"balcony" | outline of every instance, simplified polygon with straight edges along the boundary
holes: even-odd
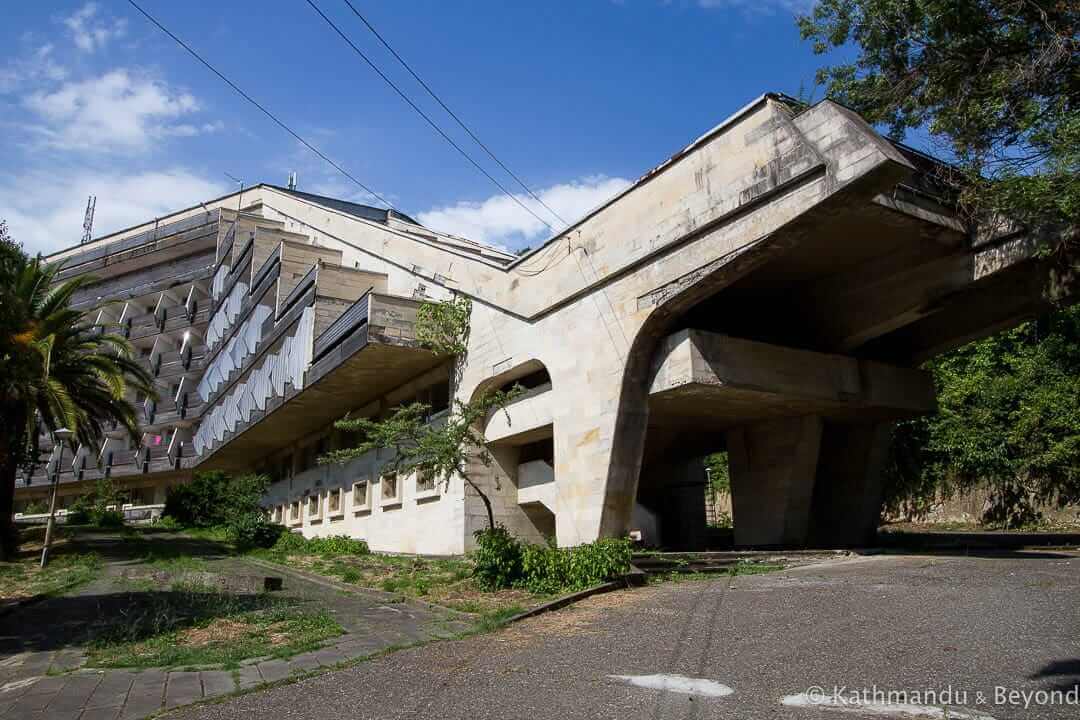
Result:
[[[447,361],[421,346],[413,334],[419,300],[369,291],[342,311],[340,301],[317,295],[318,284],[305,292],[312,300],[299,299],[291,312],[300,311],[295,332],[273,342],[273,351],[261,354],[238,380],[205,413],[195,443],[201,458],[199,467],[229,469],[242,468],[251,458],[279,449],[288,438],[313,432],[412,378]],[[326,328],[316,335],[317,317],[324,320]]]

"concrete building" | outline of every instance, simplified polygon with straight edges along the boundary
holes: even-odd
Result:
[[[651,543],[688,547],[700,542],[704,521],[702,456],[723,447],[730,453],[735,542],[758,545],[849,544],[864,541],[874,531],[881,500],[881,469],[891,422],[933,410],[933,387],[917,365],[926,358],[1032,316],[1043,308],[1047,267],[1034,253],[1034,239],[1014,229],[964,228],[936,179],[937,161],[884,139],[857,115],[827,100],[804,109],[783,96],[765,94],[523,258],[420,226],[407,216],[263,184],[57,254],[69,273],[92,272],[102,279],[82,302],[105,303],[101,322],[119,322],[159,377],[163,400],[146,406],[147,434],[138,448],[111,437],[104,448],[81,449],[73,465],[59,463],[66,492],[102,473],[154,492],[195,469],[260,470],[276,478],[265,503],[275,518],[312,536],[345,533],[367,539],[374,549],[429,553],[461,553],[486,521],[482,503],[461,481],[386,475],[387,450],[336,467],[315,464],[321,452],[353,443],[331,427],[346,412],[375,416],[415,398],[432,405],[434,423],[450,402],[521,382],[528,391],[483,428],[496,463],[475,470],[495,504],[499,521],[523,537],[571,545],[639,528]],[[413,329],[419,303],[458,294],[472,298],[471,333],[459,380],[451,386],[451,361],[418,346]],[[17,493],[20,500],[43,490],[54,462]]]

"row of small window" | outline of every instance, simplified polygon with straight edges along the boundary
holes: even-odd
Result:
[[[302,502],[307,504],[307,519],[312,520],[322,519],[324,508],[328,517],[344,516],[344,488],[333,488],[322,494],[311,494],[304,500],[294,500],[287,505],[276,506],[272,512],[274,522],[279,523],[299,523],[301,519],[301,508]],[[395,471],[380,476],[380,507],[393,507],[401,504],[401,480]],[[352,487],[352,511],[357,512],[371,511],[372,506],[370,481],[365,479],[355,482]],[[418,498],[431,497],[437,495],[437,486],[434,474],[426,472],[416,473],[416,494]]]

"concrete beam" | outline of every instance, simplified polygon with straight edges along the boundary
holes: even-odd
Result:
[[[935,408],[932,382],[928,373],[848,357],[791,348],[695,330],[684,330],[667,337],[657,355],[650,390],[650,408],[656,424],[679,418],[717,430],[760,420],[813,414],[836,419],[909,417],[930,412]]]

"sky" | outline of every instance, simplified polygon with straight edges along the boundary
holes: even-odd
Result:
[[[799,37],[794,18],[811,0],[354,0],[374,27],[490,149],[566,222],[572,222],[763,92],[813,93],[814,70],[823,63]],[[0,215],[27,251],[48,253],[78,242],[88,195],[97,195],[95,237],[235,190],[234,179],[283,185],[294,170],[301,190],[377,205],[375,200],[262,115],[123,0],[10,4],[0,31]],[[138,0],[146,10],[312,144],[399,209],[432,228],[515,249],[538,245],[553,233],[466,161],[360,59],[304,0],[236,0],[229,2]],[[480,164],[558,231],[563,224],[536,203],[483,152],[395,61],[341,0],[312,0],[388,75]]]

